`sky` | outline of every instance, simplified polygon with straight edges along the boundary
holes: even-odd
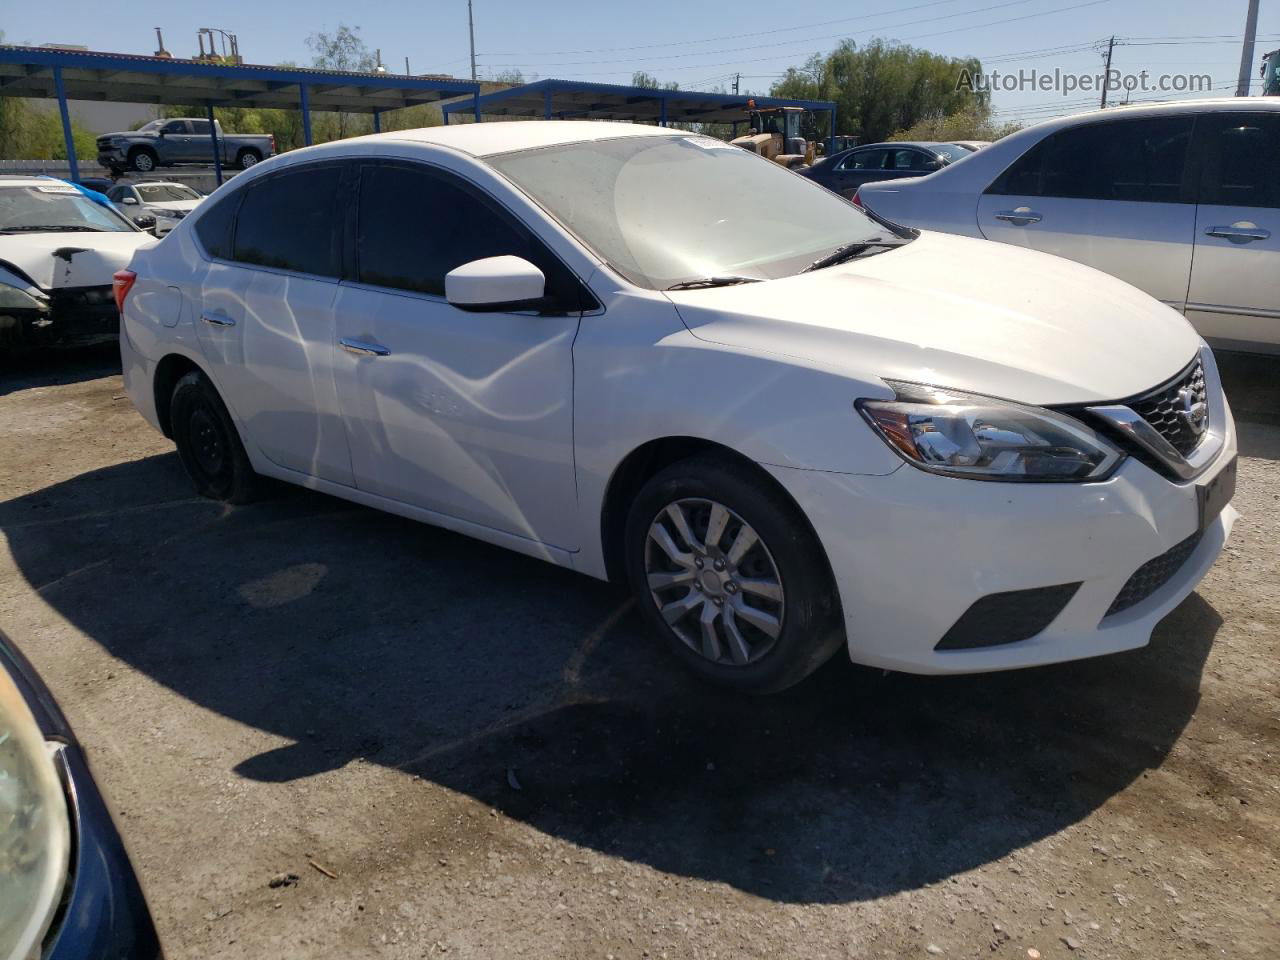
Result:
[[[1107,39],[1116,36],[1112,68],[1136,75],[1208,74],[1214,96],[1233,93],[1248,0],[871,0],[855,5],[842,0],[814,0],[793,6],[770,0],[656,0],[626,4],[597,0],[473,0],[478,73],[481,78],[520,69],[526,78],[558,77],[626,84],[638,69],[687,89],[729,88],[738,73],[743,91],[763,93],[788,66],[803,64],[810,54],[828,52],[845,37],[861,44],[879,36],[948,55],[980,57],[986,71],[1095,74],[1101,70]],[[97,0],[63,0],[55,5],[11,1],[0,17],[5,42],[82,44],[96,50],[148,54],[155,51],[154,25],[162,28],[166,47],[180,57],[196,53],[196,29],[211,25],[236,34],[246,63],[311,62],[306,37],[345,24],[355,28],[391,71],[402,71],[407,56],[411,72],[470,76],[466,0],[382,0],[364,7],[341,0],[312,0],[304,5],[273,0],[220,0],[217,4],[176,0],[123,13]],[[1096,106],[1096,91],[995,90],[992,97],[998,119],[1025,123]],[[1280,47],[1280,0],[1261,0],[1257,47],[1250,75],[1257,93],[1261,53]],[[1173,99],[1190,94],[1134,91],[1130,99]]]

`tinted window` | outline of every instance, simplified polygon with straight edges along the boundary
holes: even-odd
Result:
[[[210,256],[222,259],[232,259],[232,228],[235,215],[244,191],[236,191],[215,201],[209,201],[202,205],[200,215],[194,228],[201,243]]]
[[[198,135],[210,135],[210,125],[208,121],[203,121],[197,120],[191,122],[191,133]]]
[[[120,201],[127,195],[127,188],[117,186],[110,189],[107,193],[108,198],[116,203]]]
[[[878,170],[884,168],[888,153],[885,149],[857,151],[848,156],[840,165],[841,170],[864,170],[873,169]]]
[[[547,293],[558,298],[566,309],[579,309],[576,298],[577,284],[563,267],[524,227],[454,178],[414,166],[386,163],[362,167],[357,229],[357,277],[363,283],[444,296],[446,273],[473,260],[503,255],[517,255],[537,265],[547,277]]]
[[[187,132],[187,126],[185,121],[179,120],[175,120],[165,124],[162,129],[166,134],[182,134]]]
[[[303,273],[335,277],[340,275],[341,206],[339,192],[342,169],[337,163],[303,167],[265,178],[247,188],[236,221],[233,260]]]
[[[1193,123],[1189,116],[1100,123],[1060,131],[1040,143],[1011,166],[987,192],[997,194],[1105,200],[1158,202],[1184,202],[1182,183]]]
[[[1200,122],[1207,127],[1204,183],[1201,202],[1219,205],[1261,207],[1280,207],[1280,115],[1211,115],[1203,116]]]
[[[890,168],[899,171],[928,171],[935,169],[929,165],[934,158],[927,155],[921,151],[913,149],[900,149],[892,151]]]

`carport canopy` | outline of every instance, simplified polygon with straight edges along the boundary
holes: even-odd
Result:
[[[479,96],[475,107],[470,103],[453,103],[443,107],[446,123],[457,110],[477,111],[482,115],[552,119],[603,119],[666,124],[674,122],[737,123],[746,120],[750,102],[757,107],[798,107],[814,112],[829,113],[831,133],[835,130],[836,103],[829,101],[805,100],[743,94],[730,94],[616,85],[551,78]]]
[[[309,114],[312,110],[372,113],[376,131],[383,111],[464,96],[467,108],[478,110],[479,83],[442,77],[343,72],[291,67],[222,64],[171,58],[50,48],[0,45],[0,95],[58,99],[72,178],[79,178],[66,100],[80,100],[205,106],[212,121],[214,107],[241,107],[297,109],[302,112],[304,141],[312,143]],[[215,170],[221,182],[221,165],[215,149]]]

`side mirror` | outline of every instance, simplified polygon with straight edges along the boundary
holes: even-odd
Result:
[[[543,305],[545,293],[545,276],[539,268],[522,258],[510,255],[475,260],[462,265],[449,272],[445,278],[445,290],[447,302],[461,309],[480,312],[502,312],[535,309]]]
[[[132,196],[126,196],[121,199],[121,203],[128,205],[134,205],[138,204],[138,200]]]

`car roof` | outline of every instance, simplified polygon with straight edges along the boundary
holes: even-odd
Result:
[[[686,131],[615,121],[563,121],[527,120],[461,124],[397,131],[331,142],[321,148],[336,148],[346,144],[367,144],[371,142],[412,142],[443,146],[478,157],[535,148],[626,137],[659,136],[692,136]]]

